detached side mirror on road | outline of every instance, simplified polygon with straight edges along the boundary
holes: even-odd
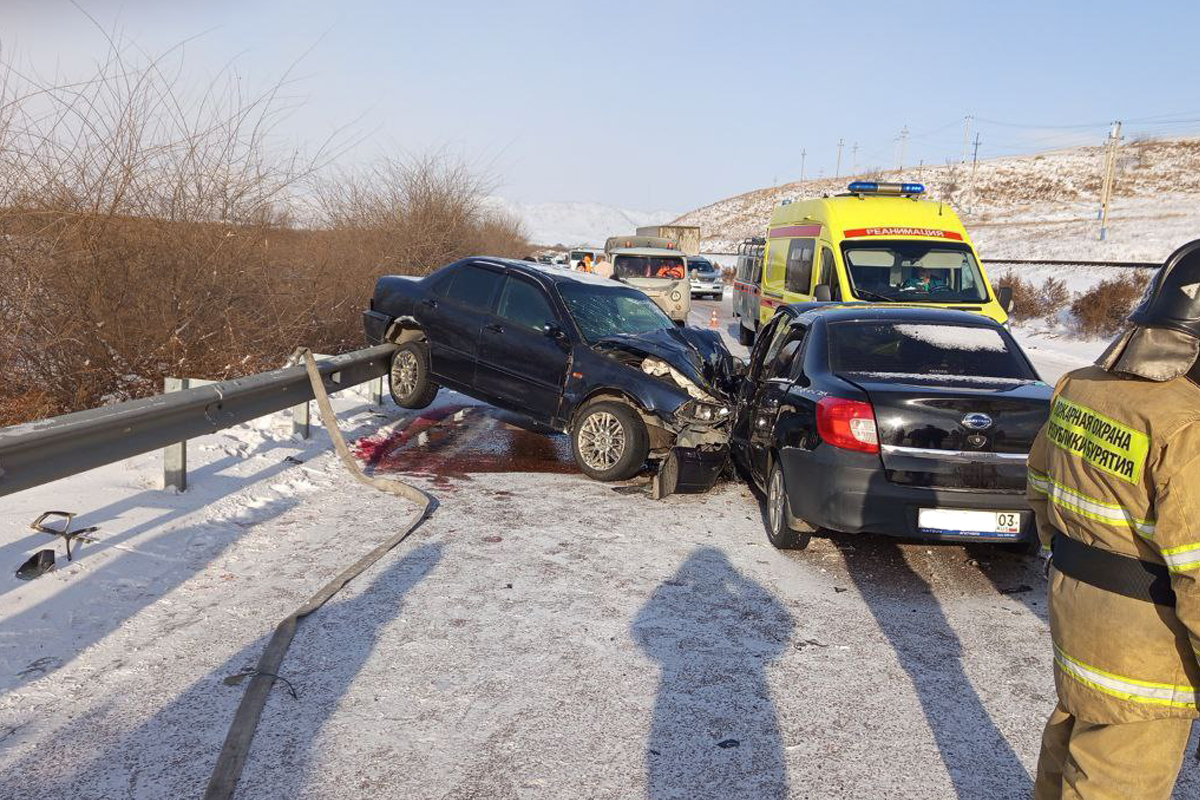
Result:
[[[1006,313],[1010,313],[1014,307],[1014,295],[1013,288],[1009,286],[1001,286],[996,289],[997,300]]]

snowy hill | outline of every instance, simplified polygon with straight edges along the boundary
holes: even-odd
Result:
[[[559,202],[525,203],[492,196],[488,202],[492,207],[516,217],[524,223],[529,240],[537,245],[556,245],[602,244],[608,236],[632,233],[637,226],[665,223],[677,216],[677,211],[641,211],[624,209],[592,202]]]
[[[984,258],[1038,258],[1160,261],[1179,244],[1200,237],[1200,139],[1138,140],[1123,145],[1119,151],[1107,242],[1099,241],[1097,215],[1104,157],[1103,147],[1080,147],[1029,155],[980,161],[973,180],[970,164],[882,172],[856,177],[891,181],[916,180],[925,184],[930,198],[949,202],[960,214]],[[773,208],[784,198],[801,199],[843,192],[850,177],[792,183],[748,192],[686,213],[676,222],[701,226],[705,252],[731,252],[744,236],[762,236]]]

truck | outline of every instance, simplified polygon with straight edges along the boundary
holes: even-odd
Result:
[[[691,294],[687,277],[687,256],[678,249],[676,243],[665,238],[641,235],[607,237],[604,251],[613,267],[612,278],[641,290],[673,320],[680,325],[686,325],[691,308]]]
[[[639,226],[636,230],[636,235],[662,238],[673,242],[680,251],[689,256],[697,256],[700,252],[700,228],[696,226],[672,225]]]

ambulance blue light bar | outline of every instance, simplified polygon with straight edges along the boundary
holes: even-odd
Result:
[[[860,194],[920,195],[926,191],[924,185],[919,183],[905,183],[862,181],[856,181],[849,184],[848,188],[851,193]]]

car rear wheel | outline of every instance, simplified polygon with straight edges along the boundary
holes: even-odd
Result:
[[[389,373],[389,390],[394,401],[398,406],[409,409],[422,409],[431,404],[440,387],[431,380],[428,345],[423,342],[409,342],[400,346],[393,356]]]
[[[595,480],[606,481],[626,480],[637,473],[644,464],[649,452],[649,439],[644,422],[627,404],[614,401],[600,401],[587,406],[579,415],[572,429],[572,447],[575,460],[584,473]]]
[[[789,522],[792,517],[785,487],[782,468],[777,462],[772,468],[767,487],[768,538],[773,546],[779,549],[805,549],[811,540],[811,527],[806,530],[796,530]]]
[[[755,332],[751,329],[747,328],[739,322],[738,331],[738,339],[739,343],[745,346],[749,346],[753,344],[755,337]]]

